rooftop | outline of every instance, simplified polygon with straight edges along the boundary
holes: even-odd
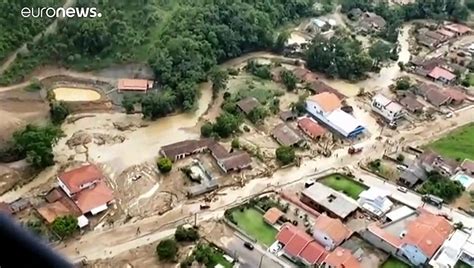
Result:
[[[333,240],[336,245],[338,245],[348,238],[352,235],[352,231],[345,226],[340,219],[332,218],[323,213],[316,219],[313,228],[317,230],[321,231],[328,235]]]
[[[266,212],[263,217],[264,217],[265,221],[269,223],[270,224],[275,224],[280,218],[280,217],[284,215],[284,213],[277,208],[275,207],[273,207],[266,211]]]
[[[303,137],[299,134],[297,130],[296,130],[284,123],[282,123],[278,125],[272,130],[272,135],[281,145],[288,146],[292,146],[297,144],[303,141]]]
[[[404,96],[400,101],[401,105],[403,106],[410,111],[412,111],[413,112],[422,110],[424,107],[424,105],[420,102],[417,100],[415,96]]]
[[[246,114],[250,113],[252,110],[260,106],[260,104],[258,100],[256,98],[252,97],[247,97],[237,102],[237,106]]]
[[[464,34],[471,31],[471,28],[468,27],[464,25],[460,24],[447,24],[449,25],[445,25],[444,28],[450,31],[460,34]]]
[[[378,94],[373,97],[373,100],[382,105],[386,109],[395,113],[399,112],[403,110],[403,107],[399,104],[385,96],[381,94]]]
[[[77,206],[83,214],[85,214],[96,208],[100,206],[106,205],[114,199],[112,190],[106,185],[104,181],[98,181],[95,186],[85,189],[75,195],[74,200]]]
[[[90,164],[65,172],[61,173],[58,177],[64,184],[72,194],[80,191],[82,186],[86,184],[91,183],[104,177],[102,172],[94,165]]]
[[[320,263],[322,259],[326,258],[327,253],[323,247],[314,241],[312,237],[304,231],[299,229],[295,226],[287,223],[288,224],[283,225],[276,237],[277,240],[284,245],[283,249],[285,253],[291,256],[300,258],[304,260],[308,263],[313,264]]]
[[[361,267],[361,265],[359,261],[353,256],[350,250],[342,248],[343,247],[338,247],[332,252],[328,254],[323,263],[330,265],[330,267],[338,267],[356,268]]]
[[[445,69],[440,67],[436,67],[427,75],[435,79],[443,78],[444,79],[448,81],[454,80],[456,77],[456,75]]]
[[[148,80],[142,79],[119,79],[118,82],[118,90],[122,90],[124,91],[129,90],[133,90],[146,91],[150,86],[151,88],[153,84],[153,82]],[[151,86],[150,85],[151,82]]]
[[[323,135],[327,132],[325,128],[320,125],[314,120],[310,118],[306,117],[305,117],[298,119],[298,126],[305,132],[310,136],[313,138],[318,137]]]
[[[309,97],[309,100],[315,102],[320,106],[322,110],[327,113],[332,112],[342,106],[340,99],[338,98],[336,94],[328,92],[322,92],[324,93],[317,94]]]
[[[430,265],[437,267],[456,267],[455,265],[463,254],[474,258],[474,232],[465,230],[456,230],[450,237],[448,240],[446,240],[430,262]]]
[[[328,210],[332,212],[341,218],[346,218],[349,214],[358,209],[358,203],[352,199],[344,194],[334,190],[318,182],[310,187],[305,189],[302,194]]]
[[[364,124],[352,115],[345,112],[339,109],[337,109],[331,113],[326,117],[328,121],[329,121],[340,129],[344,134],[345,135],[361,127],[364,127]]]

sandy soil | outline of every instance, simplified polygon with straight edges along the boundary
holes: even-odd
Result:
[[[70,87],[59,87],[52,90],[55,94],[55,99],[61,101],[73,102],[80,101],[93,101],[98,100],[102,97],[101,96],[97,91],[89,89],[76,88]]]

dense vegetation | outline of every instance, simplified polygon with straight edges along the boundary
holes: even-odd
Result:
[[[29,7],[33,8],[44,7],[51,7],[58,6],[64,1],[54,0],[24,0],[22,1],[0,1],[0,24],[2,27],[0,33],[0,62],[12,53],[23,44],[31,41],[35,35],[41,33],[52,20],[52,19],[46,17],[42,18],[23,18],[20,12],[23,7]]]
[[[25,129],[14,133],[13,138],[13,146],[12,150],[21,157],[26,157],[28,161],[36,168],[44,168],[54,164],[54,156],[52,150],[53,146],[58,140],[62,133],[60,129],[53,126],[38,127],[31,125],[27,125]]]
[[[156,248],[156,253],[161,261],[172,261],[175,259],[178,252],[178,247],[177,242],[173,239],[166,239],[161,241],[160,242]]]
[[[76,217],[68,215],[69,216],[64,216],[56,218],[52,224],[51,229],[58,235],[62,238],[68,237],[72,235],[78,228],[78,222]]]
[[[197,229],[192,227],[190,228],[185,228],[185,227],[181,225],[177,227],[177,228],[174,235],[176,241],[181,242],[192,242],[198,240],[199,238],[200,237]]]
[[[369,11],[374,12],[383,17],[387,23],[386,27],[380,32],[380,36],[391,42],[396,42],[398,35],[398,30],[403,22],[418,19],[425,19],[446,20],[461,21],[466,20],[469,14],[467,7],[463,5],[460,0],[417,0],[413,3],[405,5],[389,5],[387,1],[357,0],[342,0],[341,5],[342,5],[341,12],[347,12],[354,8],[359,8],[364,11]]]
[[[159,170],[163,173],[169,173],[172,169],[172,162],[169,158],[165,157],[162,157],[158,159],[157,164]]]
[[[198,96],[197,83],[206,80],[209,73],[219,63],[252,50],[272,48],[277,26],[309,14],[313,11],[311,0],[274,0],[262,1],[240,0],[205,0],[193,1],[189,0],[171,1],[134,1],[118,0],[114,1],[96,0],[96,4],[103,14],[102,18],[82,20],[66,20],[60,23],[57,33],[42,39],[32,47],[29,55],[21,57],[0,79],[0,84],[16,83],[30,73],[33,68],[42,63],[52,62],[81,69],[92,69],[106,66],[112,63],[146,61],[151,65],[164,88],[161,93],[142,101],[145,105],[144,114],[151,119],[163,116],[177,109],[192,110]],[[90,1],[78,0],[77,6],[90,6]]]
[[[322,36],[316,36],[313,40],[306,53],[306,60],[309,68],[317,71],[325,73],[332,77],[338,77],[346,79],[355,80],[363,78],[366,72],[370,71],[372,68],[372,60],[362,47],[361,42],[347,35],[337,34],[328,40]]]
[[[423,184],[419,192],[423,194],[431,194],[439,197],[449,202],[460,196],[464,190],[464,188],[460,182],[451,180],[442,176],[437,172],[431,172],[428,176],[428,180]]]
[[[277,160],[282,164],[285,165],[289,164],[295,161],[296,155],[295,156],[295,151],[292,147],[282,146],[278,148],[275,150]]]

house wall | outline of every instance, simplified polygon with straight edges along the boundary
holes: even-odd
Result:
[[[58,184],[64,191],[69,197],[72,197],[72,194],[66,186],[59,178],[58,176],[57,179]]]
[[[396,247],[390,244],[378,236],[374,234],[368,230],[365,230],[360,232],[360,234],[364,240],[366,240],[377,248],[381,249],[384,251],[393,255],[396,255],[398,250]]]
[[[336,125],[335,125],[326,118],[329,114],[330,113],[325,113],[320,107],[318,104],[310,100],[306,100],[306,108],[307,112],[313,116],[314,118],[328,126],[337,132],[341,135],[345,137],[355,137],[360,134],[364,131],[364,127],[360,128],[354,130],[349,133],[347,133],[341,129]]]
[[[103,204],[95,208],[91,209],[91,211],[90,211],[92,215],[95,215],[103,211],[107,210],[108,207],[107,204]]]
[[[389,121],[394,121],[403,117],[403,112],[401,111],[394,113],[390,110],[388,110],[383,106],[375,100],[373,100],[371,106],[373,111],[382,116]]]
[[[427,256],[425,256],[423,252],[417,247],[413,245],[405,244],[403,244],[399,252],[400,255],[406,257],[412,264],[416,266],[420,266],[424,264],[429,260]]]
[[[331,237],[326,234],[326,233],[316,229],[313,232],[313,236],[317,242],[324,246],[327,250],[332,250],[337,246]]]

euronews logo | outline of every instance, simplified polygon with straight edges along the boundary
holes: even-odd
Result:
[[[25,18],[31,18],[29,17],[38,18],[46,17],[51,18],[94,18],[98,18],[102,17],[102,13],[101,13],[94,7],[71,7],[65,8],[61,7],[57,8],[50,7],[34,8],[25,7],[21,9],[21,16]]]

